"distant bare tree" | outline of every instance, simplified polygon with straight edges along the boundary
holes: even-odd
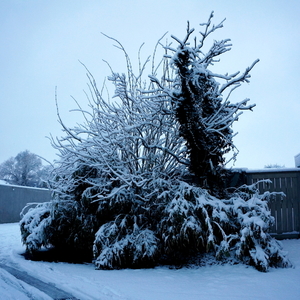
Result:
[[[285,168],[285,165],[280,165],[276,163],[277,164],[269,164],[264,166],[264,168]]]
[[[42,165],[42,160],[38,155],[31,153],[27,150],[19,153],[16,157],[12,157],[7,160],[0,165],[0,178],[6,181],[11,184],[26,186],[38,187],[45,186],[45,182],[50,172],[51,167]]]

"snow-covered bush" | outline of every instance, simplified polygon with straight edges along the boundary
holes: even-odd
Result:
[[[164,254],[170,255],[176,257],[179,255],[189,257],[199,253],[214,253],[216,260],[226,260],[230,258],[235,258],[247,264],[255,266],[258,270],[267,271],[270,266],[280,266],[284,267],[290,264],[281,248],[280,244],[269,235],[268,230],[273,225],[274,219],[271,215],[268,206],[268,201],[273,194],[268,193],[260,194],[256,186],[243,186],[234,192],[229,199],[221,200],[211,195],[205,190],[198,187],[192,186],[184,182],[180,182],[178,187],[172,190],[176,192],[172,195],[172,199],[166,206],[161,220],[159,224],[158,235],[161,239]]]
[[[23,244],[26,244],[26,249],[32,256],[42,247],[51,248],[54,246],[58,249],[66,251],[77,252],[72,254],[72,257],[81,260],[92,260],[92,245],[94,240],[95,224],[95,216],[83,212],[83,209],[77,202],[68,200],[60,201],[54,201],[42,203],[31,209],[24,215],[20,223]]]
[[[230,256],[265,272],[269,266],[287,266],[289,263],[277,242],[270,237],[268,231],[273,221],[267,205],[269,194],[260,195],[254,186],[237,188],[234,192],[226,192],[224,185],[225,168],[224,154],[234,148],[231,126],[244,109],[251,109],[254,105],[246,106],[248,99],[234,105],[228,100],[231,93],[241,82],[248,81],[250,71],[254,64],[241,75],[220,75],[210,72],[207,68],[216,61],[215,57],[229,50],[228,40],[216,42],[206,54],[202,53],[202,45],[207,36],[223,25],[211,26],[211,15],[199,42],[191,48],[188,41],[193,31],[188,28],[184,41],[174,38],[180,44],[176,50],[171,45],[163,46],[165,54],[156,68],[154,56],[151,64],[149,80],[143,76],[150,60],[139,64],[138,75],[134,74],[129,56],[119,42],[114,40],[125,55],[127,63],[127,75],[113,72],[109,79],[115,87],[115,101],[104,98],[103,89],[99,90],[91,73],[87,70],[90,86],[89,103],[90,111],[78,109],[83,115],[85,122],[69,129],[58,117],[66,137],[52,140],[53,145],[60,153],[61,158],[56,167],[52,183],[53,199],[50,203],[40,205],[28,212],[21,221],[22,239],[28,250],[33,252],[44,246],[51,246],[82,254],[93,254],[96,268],[105,269],[130,267],[137,268],[154,266],[161,263],[183,262],[195,255],[211,253],[219,260],[225,260]],[[232,87],[224,101],[223,93],[228,87]],[[217,78],[226,81],[221,87]]]
[[[29,252],[33,252],[39,250],[43,246],[48,246],[48,236],[46,232],[48,230],[51,223],[50,211],[51,209],[51,202],[46,202],[37,205],[34,209],[31,208],[22,219],[20,226],[22,238],[23,243],[26,243],[26,247]]]

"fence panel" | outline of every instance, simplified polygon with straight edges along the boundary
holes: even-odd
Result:
[[[51,193],[50,190],[44,189],[26,187],[9,185],[0,185],[0,223],[11,223],[20,221],[20,213],[27,203],[38,203],[50,201],[51,197]]]
[[[271,183],[264,182],[260,182],[258,186],[261,193],[266,191],[275,192],[283,192],[285,196],[278,194],[272,197],[269,203],[271,213],[275,218],[275,223],[271,230],[271,232],[278,235],[285,234],[300,234],[300,169],[282,169],[270,170],[267,169],[263,170],[252,171],[246,170],[247,184],[252,184],[262,180],[271,180]]]
[[[266,191],[275,192],[282,192],[287,196],[283,197],[279,194],[271,198],[269,205],[272,214],[275,218],[275,223],[271,230],[271,232],[278,235],[285,234],[296,234],[300,235],[300,168],[294,169],[276,169],[270,170],[266,169],[262,170],[247,170],[242,172],[234,179],[248,184],[252,184],[262,180],[268,179],[272,181],[271,183],[265,182],[259,182],[259,189],[261,193]],[[50,201],[51,197],[50,190],[24,187],[7,185],[0,185],[0,223],[18,222],[20,219],[20,213],[21,211],[27,203],[38,202],[43,202]]]

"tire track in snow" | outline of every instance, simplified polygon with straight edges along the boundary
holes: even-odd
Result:
[[[34,287],[48,295],[55,300],[79,300],[68,293],[55,287],[54,285],[50,283],[46,283],[36,278],[31,276],[25,272],[17,270],[17,269],[7,266],[1,263],[0,262],[0,267],[8,272],[16,278]]]

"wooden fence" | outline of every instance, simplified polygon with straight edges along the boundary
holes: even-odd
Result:
[[[5,223],[11,223],[20,221],[20,213],[23,209],[28,203],[39,203],[43,202],[50,201],[51,197],[51,193],[49,190],[45,189],[36,188],[19,186],[9,185],[0,185],[0,224]]]
[[[270,232],[278,238],[300,238],[300,169],[294,168],[296,169],[275,169],[251,170],[245,170],[243,175],[247,182],[244,183],[251,184],[263,180],[270,179],[271,183],[263,182],[258,183],[261,194],[266,191],[275,192],[283,192],[285,196],[278,194],[272,197],[269,203],[269,206],[271,210],[271,214],[275,217],[275,223]]]
[[[235,170],[231,181],[230,186],[238,186],[244,183],[249,185],[261,180],[269,179],[272,183],[262,182],[258,184],[261,193],[266,191],[275,192],[283,192],[286,196],[277,195],[273,197],[269,203],[271,213],[275,218],[275,223],[270,232],[278,238],[300,238],[300,168],[294,168],[292,169],[280,169],[244,170]],[[21,187],[0,185],[0,223],[13,222],[18,222],[20,218],[19,215],[23,207],[29,202],[42,202],[50,200],[50,191],[46,190]]]

